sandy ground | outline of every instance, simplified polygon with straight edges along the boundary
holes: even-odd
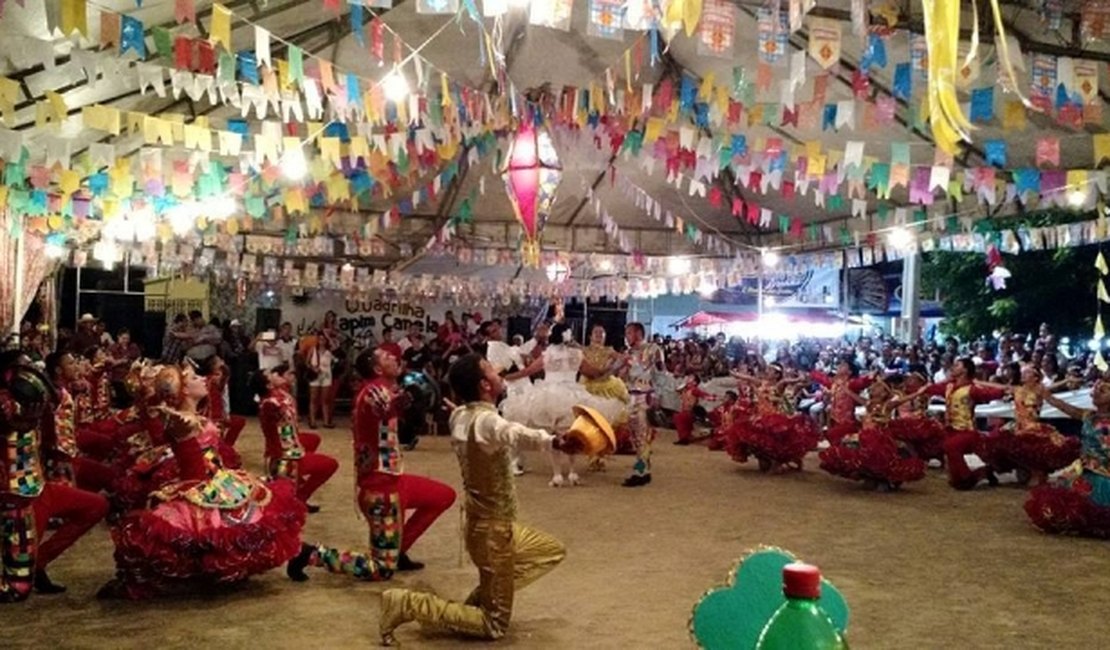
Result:
[[[812,455],[804,473],[769,477],[700,446],[672,447],[673,434],[665,432],[657,444],[654,484],[634,491],[618,487],[632,459],[616,457],[606,473],[587,475],[587,486],[557,490],[548,487],[542,460],[533,454],[530,473],[520,479],[521,520],[554,534],[569,548],[565,564],[518,595],[512,631],[499,645],[524,648],[692,648],[686,629],[691,607],[705,590],[723,582],[737,558],[759,544],[780,546],[817,565],[842,589],[853,611],[848,637],[854,648],[1107,648],[1105,623],[1110,601],[1110,547],[1105,542],[1042,535],[1028,524],[1021,508],[1025,492],[1011,486],[959,494],[947,487],[938,471],[898,494],[877,494],[820,472]],[[0,608],[0,648],[364,648],[377,643],[378,594],[385,586],[314,571],[309,582],[295,585],[277,570],[221,594],[138,602],[101,602],[92,595],[112,575],[111,544],[106,526],[97,527],[51,567],[51,577],[69,587],[68,593]],[[366,528],[354,512],[348,433],[326,430],[323,450],[341,459],[341,471],[315,498],[324,511],[309,518],[304,538],[355,547],[365,544]],[[436,523],[410,553],[429,568],[397,577],[393,584],[431,586],[442,595],[463,598],[477,580],[472,566],[460,556],[458,512],[453,510]],[[445,439],[426,439],[405,459],[408,472],[433,476],[458,487],[458,471]],[[452,648],[468,645],[450,638],[429,637],[410,625],[399,636],[405,647]],[[252,421],[238,443],[249,468],[258,469],[262,438]]]

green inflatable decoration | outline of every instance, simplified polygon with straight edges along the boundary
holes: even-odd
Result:
[[[745,650],[754,648],[762,630],[777,610],[786,600],[782,592],[782,570],[786,565],[799,560],[789,552],[775,548],[762,548],[747,554],[730,574],[727,585],[709,590],[694,607],[689,625],[691,634],[699,647],[708,650]],[[849,615],[847,603],[839,591],[827,580],[822,579],[820,605],[841,632],[846,632]]]

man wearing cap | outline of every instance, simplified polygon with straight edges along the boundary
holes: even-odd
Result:
[[[504,419],[498,413],[495,405],[505,390],[504,382],[492,364],[477,354],[468,354],[457,360],[448,372],[448,381],[456,398],[464,403],[452,413],[450,421],[452,443],[458,459],[465,489],[466,528],[465,539],[468,553],[479,571],[479,585],[463,603],[448,601],[433,594],[401,589],[389,589],[382,593],[380,629],[383,645],[393,645],[395,628],[410,621],[472,637],[494,640],[505,636],[510,620],[515,592],[530,584],[556,567],[565,558],[565,549],[559,541],[549,535],[516,522],[517,502],[510,466],[509,449],[518,445],[540,450],[555,449],[572,453],[579,444]]]

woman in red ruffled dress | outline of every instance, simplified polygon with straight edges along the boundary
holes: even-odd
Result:
[[[944,458],[943,444],[945,436],[945,427],[939,420],[929,416],[928,411],[930,397],[923,390],[929,384],[924,369],[912,369],[903,377],[900,388],[895,391],[896,418],[888,424],[889,433],[896,439],[908,445],[914,454],[925,461],[936,460],[943,464]]]
[[[873,380],[870,376],[860,377],[853,361],[848,358],[844,358],[838,363],[834,377],[815,371],[811,373],[811,378],[825,389],[825,399],[827,406],[828,423],[826,427],[825,436],[830,445],[836,445],[844,436],[858,432],[859,424],[855,416],[858,395],[870,385]]]
[[[207,394],[206,382],[189,368],[182,370],[172,366],[161,368],[154,380],[154,398],[165,421],[165,430],[179,467],[180,478],[152,494],[150,508],[128,514],[112,529],[118,576],[102,588],[100,596],[138,599],[195,583],[229,583],[280,566],[298,554],[306,510],[296,496],[296,485],[286,480],[263,481],[243,472],[223,468],[218,455],[200,441],[217,437],[216,425],[197,413],[197,405]]]
[[[1041,395],[1047,402],[1072,418],[1082,420],[1080,460],[1050,483],[1033,488],[1024,507],[1027,514],[1036,526],[1047,533],[1074,534],[1106,539],[1110,538],[1110,380],[1105,373],[1092,387],[1091,396],[1094,410],[1079,408],[1061,400],[1043,389]]]
[[[738,462],[746,462],[749,456],[754,456],[759,462],[760,471],[778,473],[788,470],[802,470],[804,456],[817,445],[818,433],[813,421],[803,414],[787,415],[794,410],[787,407],[783,389],[789,383],[796,383],[798,379],[783,380],[783,367],[774,363],[767,366],[761,379],[739,373],[733,373],[739,381],[755,385],[755,412],[751,418],[738,418],[729,430],[726,447],[731,457]]]
[[[891,435],[888,428],[892,412],[896,407],[894,392],[886,382],[880,379],[869,386],[867,400],[863,400],[856,393],[849,391],[854,400],[866,405],[863,427],[858,433],[848,434],[838,443],[820,452],[821,468],[832,474],[853,480],[863,481],[866,486],[886,491],[897,489],[903,483],[919,480],[924,477],[924,460],[914,456],[910,449]]]
[[[1040,415],[1045,399],[1041,372],[1036,366],[1028,365],[1021,369],[1021,384],[1012,388],[1014,419],[998,428],[980,442],[977,454],[997,472],[1017,470],[1021,482],[1036,486],[1045,483],[1049,474],[1070,465],[1079,458],[1081,444],[1078,438],[1070,438],[1062,435],[1052,426],[1040,420]]]

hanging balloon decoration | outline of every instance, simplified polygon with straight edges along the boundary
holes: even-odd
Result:
[[[510,146],[506,161],[501,173],[505,181],[507,194],[514,209],[515,215],[523,230],[521,249],[523,264],[534,269],[539,266],[542,229],[554,203],[556,191],[562,177],[562,168],[549,134],[529,118],[521,122]]]

